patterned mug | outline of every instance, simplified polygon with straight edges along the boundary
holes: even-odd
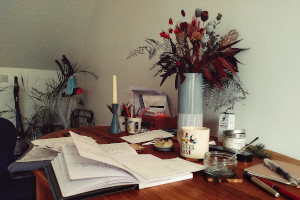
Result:
[[[209,143],[210,129],[205,127],[201,127],[189,126],[191,127],[185,126],[187,127],[181,127],[177,134],[177,138],[180,145],[180,155],[187,158],[199,159],[203,159],[204,158],[204,154],[209,151]]]

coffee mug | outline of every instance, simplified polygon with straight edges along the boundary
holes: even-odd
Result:
[[[127,130],[128,132],[133,134],[138,133],[141,131],[141,126],[142,118],[131,118],[131,117],[127,119]]]
[[[177,138],[180,145],[180,155],[187,158],[199,159],[203,159],[204,158],[204,154],[209,151],[209,143],[210,129],[205,127],[195,127],[191,126],[189,127],[185,126],[187,127],[181,127],[177,134]]]

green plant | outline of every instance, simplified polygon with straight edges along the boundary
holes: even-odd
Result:
[[[265,147],[265,145],[260,143],[261,144],[258,144],[252,147],[251,146],[247,147],[247,150],[252,153],[255,154],[253,155],[261,159],[268,158],[272,158],[272,154],[270,153],[265,153],[264,149]]]
[[[61,61],[55,60],[55,61],[59,68],[57,71],[57,78],[49,78],[46,82],[46,90],[42,91],[32,87],[32,92],[30,96],[34,100],[35,104],[35,113],[32,118],[28,122],[28,131],[35,133],[44,134],[54,131],[57,127],[60,128],[60,122],[57,115],[56,110],[56,103],[60,90],[64,88],[69,78],[76,74],[90,75],[95,78],[98,78],[94,73],[87,71],[87,68],[78,67],[77,65],[71,64],[67,57],[63,54]],[[75,96],[71,96],[76,101],[78,106],[83,106],[83,100]]]
[[[25,84],[22,76],[21,79],[22,86],[20,91],[32,101],[34,110],[34,114],[29,117],[24,117],[24,113],[21,112],[24,125],[26,129],[25,131],[27,136],[35,138],[56,130],[57,129],[62,129],[61,123],[58,118],[57,111],[56,113],[57,107],[56,102],[58,97],[59,91],[64,88],[69,78],[74,75],[77,74],[91,75],[92,77],[97,78],[97,77],[94,73],[87,71],[87,68],[83,68],[73,64],[71,64],[67,57],[63,54],[61,62],[54,60],[58,66],[57,73],[57,77],[49,78],[45,83],[45,90],[40,90],[33,86],[30,91],[25,91]],[[0,115],[15,115],[15,109],[7,105],[8,109],[0,111]],[[83,100],[75,96],[72,96],[78,106],[83,106]],[[0,92],[6,92],[13,89],[13,86],[8,86],[0,88]],[[11,116],[8,118],[12,118],[15,116]]]

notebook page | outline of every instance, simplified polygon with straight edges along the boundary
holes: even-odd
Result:
[[[203,165],[198,164],[187,161],[180,158],[172,158],[174,159],[169,159],[161,160],[153,162],[137,163],[125,163],[124,165],[129,168],[129,169],[142,176],[149,180],[157,179],[165,177],[169,177],[174,176],[185,173],[193,172],[202,170],[204,168]]]
[[[68,173],[65,162],[64,163],[64,158],[62,153],[60,153],[51,163],[61,191],[63,197],[65,197],[73,195],[98,189],[110,187],[119,185],[136,184],[135,180],[133,179],[122,180],[121,181],[119,177],[107,177],[97,178],[85,179],[75,180],[71,181],[68,175]]]
[[[121,167],[122,167],[120,164],[113,159],[111,157],[108,153],[101,148],[99,148],[99,144],[97,144],[95,140],[90,137],[84,136],[79,135],[71,131],[69,131],[73,140],[80,155],[81,156],[87,158],[105,163],[116,166]]]
[[[131,175],[123,170],[110,165],[86,158],[80,156],[77,150],[75,145],[64,145],[63,148],[63,153],[66,165],[70,179],[74,180],[77,179],[91,178],[100,177],[131,177]]]
[[[124,142],[120,143],[116,143],[106,144],[99,144],[99,147],[103,150],[108,154],[111,156],[117,156],[134,155],[138,155],[138,154],[128,143]]]
[[[59,152],[48,149],[47,149],[37,146],[33,146],[33,148],[23,157],[19,160],[16,160],[16,162],[25,162],[38,161],[49,160],[53,160],[57,155],[58,153]]]
[[[62,145],[67,144],[73,144],[73,139],[70,137],[61,137],[59,138],[43,139],[39,139],[32,141],[32,145],[33,144],[37,146],[52,150],[59,152],[62,152]]]

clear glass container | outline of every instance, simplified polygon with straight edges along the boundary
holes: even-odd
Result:
[[[223,177],[230,177],[234,175],[235,175],[237,166],[237,157],[231,154],[218,151],[213,151],[205,153],[204,162],[204,168],[206,173],[212,175],[212,176]]]

